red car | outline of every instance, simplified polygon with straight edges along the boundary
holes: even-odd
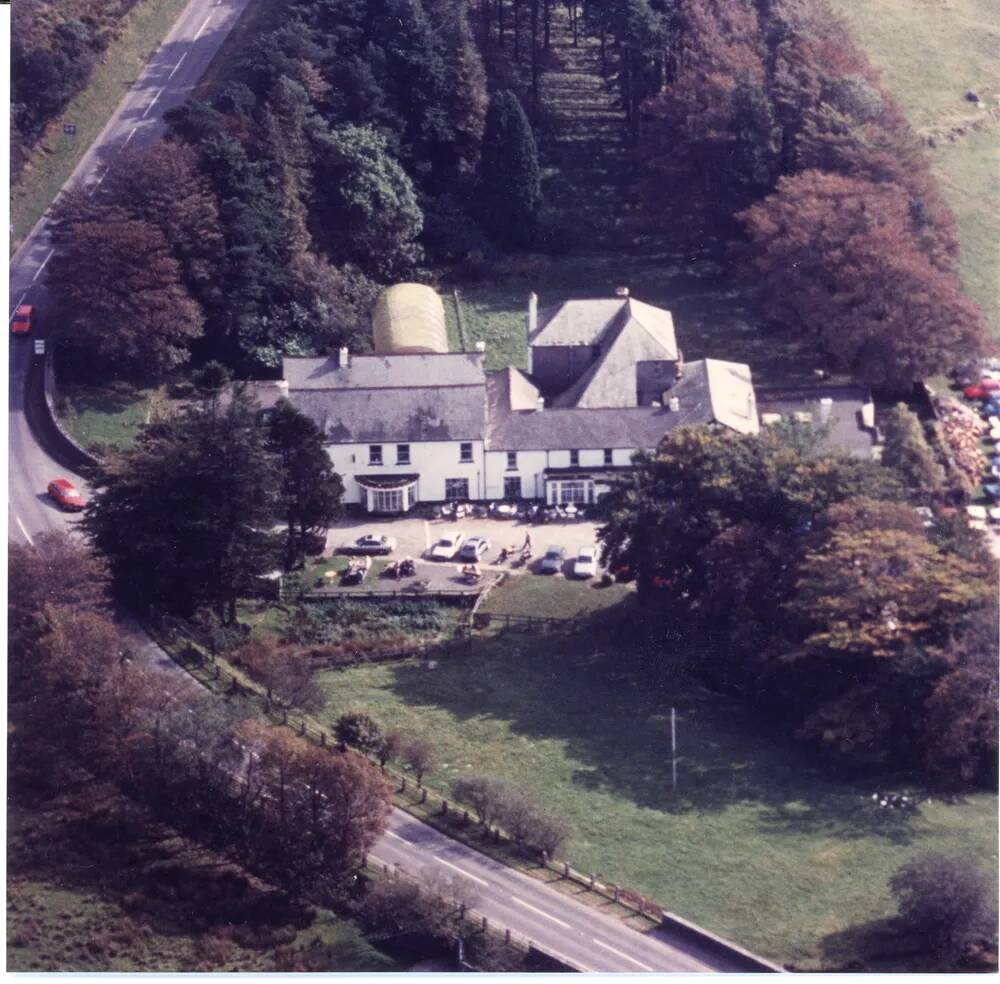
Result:
[[[66,479],[59,478],[49,483],[47,490],[51,498],[63,509],[67,511],[82,511],[86,505],[86,501],[76,487]]]
[[[11,334],[29,334],[34,326],[35,319],[33,305],[23,304],[16,308],[13,319],[11,323]]]
[[[971,400],[978,399],[985,399],[988,395],[987,391],[977,384],[968,386],[963,391],[963,393],[966,398]]]
[[[977,386],[988,393],[1000,391],[1000,381],[992,378],[982,378]]]

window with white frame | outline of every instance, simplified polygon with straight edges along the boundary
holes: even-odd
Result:
[[[572,450],[569,452],[570,458],[570,467],[579,467],[580,462],[579,459],[579,450]]]
[[[558,504],[565,505],[570,503],[577,504],[586,504],[588,500],[587,490],[588,482],[584,481],[564,481],[559,483],[558,498]]]
[[[507,470],[516,470],[518,466],[517,463],[517,452],[507,452],[507,462],[506,466]]]
[[[460,463],[473,463],[473,446],[471,442],[462,442],[460,445]]]
[[[369,465],[383,465],[383,450],[382,445],[378,444],[369,445]]]
[[[603,454],[603,462],[605,466],[609,466],[613,464],[613,449],[605,448]]]
[[[404,489],[378,489],[372,491],[372,511],[382,513],[396,513],[404,511]]]
[[[504,476],[504,500],[515,500],[521,498],[522,489],[522,485],[520,476]]]
[[[398,444],[396,447],[396,465],[407,465],[411,464],[410,449],[410,444]]]
[[[452,478],[445,480],[445,499],[449,501],[463,501],[469,499],[469,482],[467,478]]]

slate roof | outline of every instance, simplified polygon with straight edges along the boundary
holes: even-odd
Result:
[[[484,381],[483,364],[485,356],[480,352],[436,354],[435,353],[378,355],[367,354],[350,356],[348,367],[339,368],[337,358],[310,358],[287,357],[283,359],[283,379],[288,382],[289,390],[324,389],[342,390],[405,387],[428,387],[458,385],[482,385]]]
[[[864,420],[865,406],[872,415],[873,410],[870,392],[862,386],[831,386],[766,387],[757,390],[757,409],[763,421],[770,414],[780,414],[783,419],[794,418],[796,414],[809,414],[809,424],[827,431],[820,444],[826,449],[843,451],[854,457],[871,458],[876,439],[875,429],[866,425]]]
[[[709,423],[714,419],[708,378],[703,361],[688,364],[683,379],[677,382],[670,394],[679,400],[680,408],[674,412],[663,406],[597,408],[559,407],[519,411],[509,409],[509,371],[489,374],[487,387],[490,403],[487,448],[493,450],[544,450],[618,448],[652,448],[657,446],[664,435],[678,426]]]
[[[671,313],[631,297],[608,299],[572,300],[539,311],[538,327],[529,339],[529,345],[538,346],[607,345],[609,331],[619,331],[629,322],[643,330],[656,345],[659,359],[677,359],[679,355]]]
[[[398,443],[481,439],[485,429],[487,400],[482,352],[457,354],[362,355],[352,357],[348,366],[340,369],[336,359],[285,358],[283,364],[290,402],[322,427],[330,443]]]

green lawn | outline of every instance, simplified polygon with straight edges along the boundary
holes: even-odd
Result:
[[[898,99],[919,133],[934,140],[932,154],[946,197],[956,214],[963,251],[962,272],[968,291],[983,309],[994,337],[1000,338],[1000,119],[1000,40],[996,6],[993,0],[950,0],[946,3],[916,3],[911,0],[833,0],[835,8],[846,15],[874,63],[883,71],[887,86]],[[980,109],[964,99],[967,91],[976,91],[986,108]]]
[[[775,733],[739,702],[714,695],[684,680],[665,659],[647,668],[614,637],[604,641],[587,633],[539,638],[514,633],[442,652],[435,671],[412,665],[379,665],[320,675],[329,698],[327,717],[362,708],[386,725],[422,731],[433,737],[441,762],[428,784],[444,792],[459,775],[482,772],[505,776],[569,822],[575,832],[564,854],[576,867],[634,887],[671,909],[772,958],[805,968],[836,967],[857,956],[857,937],[894,912],[886,881],[902,863],[925,849],[968,851],[996,866],[996,797],[978,792],[949,805],[936,798],[913,817],[880,808],[870,800],[875,789],[906,789],[905,780],[874,782],[835,776],[830,767]],[[678,708],[679,789],[671,791],[669,760],[669,706]]]
[[[571,618],[611,607],[634,597],[634,585],[616,583],[604,587],[596,579],[584,581],[562,577],[528,574],[508,577],[504,583],[489,594],[479,610],[486,613],[520,615],[559,618]]]
[[[140,426],[146,421],[152,398],[157,391],[119,381],[103,386],[63,382],[59,384],[60,403],[59,410],[62,421],[76,441],[86,448],[93,444],[114,445],[123,450],[133,447]]]
[[[122,35],[108,47],[102,62],[96,64],[89,84],[51,124],[10,193],[10,221],[14,225],[9,248],[14,251],[54,199],[84,153],[97,137],[184,7],[188,0],[141,0],[129,15]],[[63,122],[76,123],[76,136],[65,136],[62,131]]]

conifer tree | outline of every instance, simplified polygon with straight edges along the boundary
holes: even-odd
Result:
[[[483,221],[490,235],[499,242],[509,246],[527,246],[533,240],[542,199],[537,149],[532,128],[516,95],[504,89],[494,94],[487,113],[483,141],[480,177],[480,199]]]

